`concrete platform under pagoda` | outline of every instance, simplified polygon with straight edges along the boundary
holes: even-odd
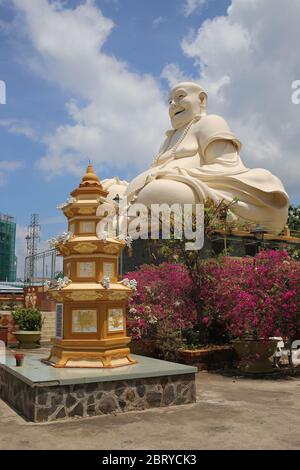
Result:
[[[36,354],[34,358],[26,355],[23,367],[15,367],[15,359],[8,356],[5,364],[0,364],[0,397],[8,403],[27,419],[34,422],[47,422],[59,419],[75,417],[83,417],[176,405],[181,405],[196,402],[195,377],[197,368],[141,356],[132,356],[138,362],[132,365],[114,369],[56,369],[41,362],[41,358]]]

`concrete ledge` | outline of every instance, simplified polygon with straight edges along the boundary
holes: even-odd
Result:
[[[41,363],[39,358],[26,357],[24,366],[19,368],[12,366],[12,359],[8,359],[8,364],[0,364],[0,397],[11,405],[22,415],[33,422],[47,422],[59,419],[74,417],[83,417],[160,407],[192,403],[196,400],[195,379],[196,368],[140,356],[135,356],[138,364],[111,370],[103,369],[56,369]]]

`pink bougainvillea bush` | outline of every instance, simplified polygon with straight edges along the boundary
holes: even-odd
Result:
[[[212,328],[216,331],[225,331],[230,339],[248,337],[255,339],[267,338],[271,336],[282,336],[293,338],[300,333],[300,264],[292,260],[287,252],[267,250],[260,253],[253,258],[245,258],[241,259],[227,258],[221,263],[210,261],[205,264],[205,280],[201,294],[202,304],[202,318],[203,326],[208,329]]]
[[[197,345],[226,343],[231,340],[239,338],[266,339],[272,336],[283,336],[292,339],[300,335],[300,263],[292,260],[286,251],[276,251],[268,250],[260,253],[253,258],[226,258],[215,260],[202,260],[201,265],[201,292],[196,292],[195,287],[184,265],[166,263],[159,266],[143,266],[137,271],[128,273],[126,277],[137,280],[137,289],[130,300],[127,319],[128,332],[133,339],[148,338],[158,339],[159,344],[169,350],[183,343],[192,347]]]
[[[129,334],[135,339],[145,338],[170,337],[175,331],[178,332],[193,327],[196,320],[196,312],[195,305],[192,299],[193,290],[193,286],[189,276],[184,266],[180,264],[174,264],[164,263],[158,266],[143,265],[138,271],[127,273],[126,278],[137,280],[137,289],[130,300],[127,317],[127,326]]]

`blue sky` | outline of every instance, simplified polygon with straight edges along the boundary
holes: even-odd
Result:
[[[68,90],[64,90],[56,83],[50,83],[30,70],[25,58],[30,46],[12,35],[12,31],[8,32],[0,29],[1,52],[0,65],[0,79],[6,81],[7,91],[7,105],[0,107],[0,120],[16,120],[28,123],[38,134],[32,139],[25,135],[9,132],[7,127],[0,127],[1,160],[22,161],[22,166],[14,172],[5,172],[5,182],[0,188],[0,211],[15,215],[19,224],[26,225],[32,212],[38,212],[44,222],[57,216],[56,206],[78,182],[78,178],[68,174],[45,182],[45,175],[35,167],[35,163],[45,152],[45,146],[42,141],[42,137],[60,125],[71,121],[65,108],[65,102],[73,96]],[[180,40],[190,29],[198,26],[203,19],[225,12],[228,1],[214,1],[202,8],[198,8],[188,17],[183,15],[184,4],[182,0],[149,1],[145,0],[99,0],[94,3],[100,8],[105,16],[113,19],[115,27],[103,49],[106,53],[126,61],[130,66],[131,70],[139,74],[147,73],[155,76],[159,79],[163,68],[167,62],[176,62],[189,74],[193,74],[193,61],[185,57],[180,50]],[[17,12],[11,1],[4,1],[0,6],[0,21],[13,22]],[[135,173],[130,169],[120,171],[120,177],[131,178]],[[68,1],[64,4],[71,9],[85,2],[79,1]],[[44,227],[43,233],[46,237],[59,227]],[[102,177],[111,176],[102,167],[99,172]],[[162,80],[161,86],[167,88],[167,82]],[[152,23],[157,19],[158,25]]]
[[[80,0],[57,1],[55,6],[51,0],[0,0],[0,79],[7,83],[7,104],[0,106],[0,211],[16,216],[18,226],[18,254],[22,259],[25,228],[32,213],[39,213],[42,226],[42,238],[46,240],[64,230],[64,220],[56,207],[78,183],[86,163],[91,159],[100,177],[105,178],[117,175],[128,180],[147,167],[155,154],[168,124],[165,100],[170,85],[182,78],[198,80],[208,89],[211,111],[223,115],[244,144],[244,159],[247,166],[267,168],[282,179],[294,202],[300,202],[298,178],[298,146],[300,107],[290,104],[291,82],[300,78],[300,66],[297,53],[293,48],[295,41],[299,44],[299,33],[296,21],[300,13],[299,0],[287,0],[284,15],[280,0]],[[119,120],[121,124],[116,134],[114,124]]]

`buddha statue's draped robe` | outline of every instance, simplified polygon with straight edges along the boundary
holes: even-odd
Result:
[[[240,158],[241,143],[230,130],[225,120],[219,116],[213,115],[205,115],[194,122],[183,139],[179,137],[184,133],[184,129],[178,129],[175,139],[175,130],[167,131],[167,138],[162,146],[158,157],[149,170],[139,175],[130,182],[125,192],[129,202],[140,202],[149,206],[153,203],[197,203],[209,198],[216,202],[223,200],[230,202],[235,198],[239,199],[234,207],[235,216],[243,221],[255,224],[260,223],[267,230],[274,233],[279,233],[286,223],[288,213],[289,199],[280,180],[265,169],[249,169],[245,167]],[[176,146],[176,138],[180,145]]]

